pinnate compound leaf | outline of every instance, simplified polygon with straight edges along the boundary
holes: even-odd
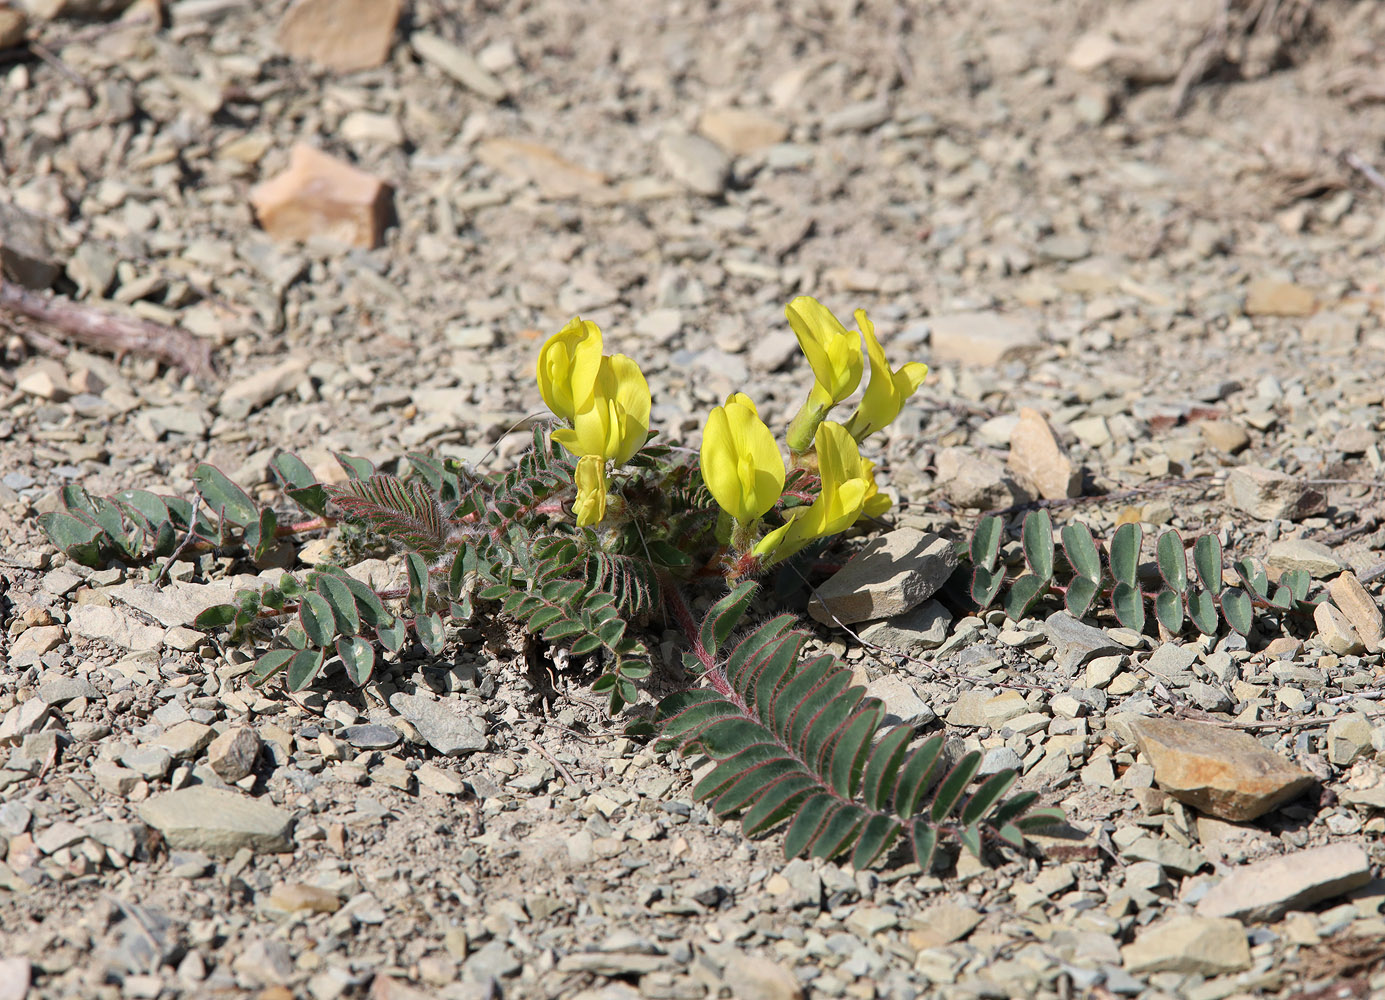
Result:
[[[930,812],[931,818],[936,822],[945,819],[952,811],[960,800],[965,790],[981,764],[982,756],[979,751],[972,751],[963,756],[943,780],[934,796]]]
[[[824,792],[819,792],[806,799],[800,806],[797,815],[791,823],[784,836],[784,851],[786,857],[793,858],[802,855],[812,841],[817,831],[837,806],[834,797]]]
[[[1219,619],[1216,602],[1213,596],[1209,591],[1202,589],[1195,589],[1188,595],[1187,614],[1195,627],[1204,635],[1214,635],[1218,629]]]
[[[911,755],[900,770],[894,797],[894,811],[902,820],[911,818],[935,774],[941,761],[944,739],[942,735],[935,735],[919,746]]]
[[[1137,583],[1137,571],[1142,539],[1142,529],[1138,523],[1127,523],[1119,526],[1113,534],[1109,544],[1109,556],[1112,575],[1118,584],[1124,584],[1130,587],[1135,587]]]
[[[920,869],[926,874],[931,871],[934,853],[937,845],[937,830],[920,817],[913,821],[910,827],[910,831],[915,860]]]
[[[353,684],[359,687],[368,683],[373,671],[375,654],[373,645],[359,637],[339,637],[336,642],[335,647],[338,655],[342,661],[346,674]]]
[[[1156,595],[1155,602],[1156,617],[1160,624],[1171,633],[1177,633],[1181,631],[1184,621],[1184,608],[1182,598],[1179,593],[1169,590],[1162,590]]]
[[[1223,565],[1221,543],[1218,537],[1212,534],[1204,534],[1196,539],[1193,550],[1195,569],[1204,589],[1212,593],[1219,592],[1223,585],[1222,570]]]
[[[970,553],[973,566],[979,569],[993,570],[994,568],[1004,530],[1004,523],[998,515],[988,515],[979,521],[973,533],[970,545]]]
[[[238,526],[245,526],[258,519],[258,507],[244,490],[213,466],[203,463],[195,468],[192,477],[195,489],[210,508],[226,520]]]
[[[700,632],[701,643],[708,654],[715,655],[722,644],[736,627],[747,610],[758,586],[754,581],[744,581],[712,606],[703,622]]]
[[[852,866],[858,871],[868,868],[896,839],[902,828],[899,822],[887,814],[877,813],[869,818],[861,829],[852,858]]]
[[[967,851],[980,861],[982,857],[980,829],[975,825],[970,825],[959,830],[957,834],[958,840]]]
[[[856,833],[866,818],[865,812],[855,805],[846,805],[840,807],[817,831],[810,849],[810,856],[817,857],[828,860],[843,852],[853,840]]]
[[[1102,573],[1100,555],[1090,530],[1084,523],[1074,522],[1064,526],[1061,532],[1061,539],[1064,552],[1076,576],[1088,580],[1096,587],[1100,584]]]
[[[1074,617],[1079,619],[1085,616],[1089,610],[1098,592],[1098,584],[1085,576],[1074,576],[1069,582],[1065,595],[1065,603],[1070,614]]]
[[[990,776],[975,790],[962,810],[959,817],[961,823],[970,826],[979,822],[995,807],[1014,784],[1019,775],[1013,768],[1006,768]]]
[[[874,746],[863,776],[861,795],[867,806],[873,809],[888,809],[888,795],[894,786],[894,781],[907,750],[907,746],[913,734],[908,726],[898,726],[888,731]]]
[[[1048,511],[1043,509],[1029,513],[1025,518],[1022,529],[1022,545],[1026,562],[1036,577],[1045,583],[1052,578],[1054,554],[1052,523]]]
[[[1222,591],[1220,601],[1222,613],[1230,627],[1242,636],[1248,636],[1253,624],[1253,608],[1251,599],[1244,590],[1234,587],[1228,587]]]
[[[1176,530],[1170,529],[1161,534],[1156,543],[1156,554],[1159,571],[1165,583],[1169,589],[1179,595],[1186,591],[1188,582],[1188,572],[1187,559],[1181,537]]]
[[[884,714],[884,707],[880,702],[872,700],[845,726],[832,751],[830,776],[833,789],[844,798],[853,798],[858,790],[870,748],[870,741]]]
[[[1137,632],[1143,631],[1145,621],[1144,598],[1137,585],[1120,582],[1113,588],[1112,603],[1116,616],[1121,625]]]
[[[319,593],[308,593],[303,595],[299,610],[299,617],[303,630],[312,644],[317,647],[327,647],[336,635],[335,620],[330,604]]]
[[[323,649],[306,649],[296,652],[288,663],[288,686],[291,691],[298,692],[309,686],[319,674],[324,663],[325,654]]]

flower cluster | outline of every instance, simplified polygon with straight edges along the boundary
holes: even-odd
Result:
[[[608,492],[607,462],[622,465],[634,455],[648,438],[651,396],[646,380],[635,361],[624,355],[604,355],[601,330],[594,323],[575,318],[546,342],[539,354],[537,377],[542,397],[552,411],[571,425],[554,432],[552,438],[578,457],[575,479],[578,490],[574,511],[579,527],[598,523],[605,518]]]
[[[877,491],[871,462],[861,457],[858,444],[893,421],[928,373],[925,364],[912,361],[893,371],[863,310],[854,313],[860,331],[848,331],[826,307],[811,297],[800,296],[785,311],[815,378],[807,398],[788,428],[786,439],[794,463],[816,467],[821,484],[814,502],[788,511],[782,524],[760,537],[762,519],[780,502],[786,482],[786,465],[775,438],[748,395],[736,393],[709,413],[703,435],[699,462],[704,482],[729,521],[731,549],[767,565],[789,557],[814,540],[844,531],[862,515],[878,516],[890,507],[890,499]],[[538,362],[538,383],[546,404],[570,426],[555,431],[552,438],[577,456],[575,516],[580,527],[599,523],[607,515],[607,464],[625,464],[648,438],[651,399],[647,383],[635,362],[623,355],[603,356],[601,332],[595,324],[575,318],[543,345]],[[844,424],[826,419],[831,410],[858,390],[868,356],[872,373],[860,402]]]

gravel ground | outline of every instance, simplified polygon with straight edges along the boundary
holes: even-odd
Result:
[[[1188,997],[1385,995],[1385,724],[1382,650],[1366,636],[1385,562],[1385,272],[1380,71],[1385,9],[1370,3],[1230,3],[1219,34],[1216,3],[734,4],[412,3],[383,42],[384,64],[350,72],[287,54],[286,4],[179,0],[144,22],[31,21],[31,48],[0,53],[4,201],[40,220],[60,293],[184,329],[211,345],[219,373],[197,379],[144,358],[42,348],[10,328],[0,376],[0,870],[0,998],[397,998]],[[1103,534],[1125,520],[1219,533],[1231,552],[1364,585],[1360,635],[1312,625],[1197,641],[984,614],[936,603],[860,632],[901,656],[874,657],[841,629],[819,630],[901,718],[985,753],[1066,811],[1071,826],[991,869],[950,854],[925,874],[898,856],[876,871],[783,858],[776,838],[750,842],[690,797],[700,763],[624,739],[583,676],[531,676],[507,635],[470,633],[445,663],[405,657],[360,692],[330,681],[302,695],[249,687],[247,656],[185,626],[232,566],[206,559],[150,591],[140,567],[88,570],[55,553],[35,524],[62,484],[189,494],[193,466],[210,461],[267,499],[272,451],[286,446],[327,477],[337,449],[390,465],[410,449],[502,463],[518,454],[539,401],[530,373],[539,342],[578,311],[650,377],[656,427],[693,445],[708,407],[750,386],[771,426],[789,419],[808,377],[781,309],[796,294],[815,294],[842,316],[865,307],[893,358],[927,360],[932,373],[876,454],[897,526],[962,537],[978,511],[1025,497],[1003,466],[1022,407],[1044,415],[1080,476],[1084,500],[1053,508]],[[389,185],[390,222],[376,248],[276,238],[258,226],[251,189],[282,171],[305,141]],[[1165,759],[1196,753],[1190,730],[1162,739],[1145,718],[1160,715],[1255,744],[1216,743],[1237,804],[1298,796],[1240,822],[1171,796]],[[360,41],[382,7],[318,2],[297,15],[308,40],[354,16]],[[1238,466],[1283,473],[1294,502],[1232,479]],[[287,554],[303,566],[331,554],[321,539]],[[357,569],[388,577],[395,560]]]

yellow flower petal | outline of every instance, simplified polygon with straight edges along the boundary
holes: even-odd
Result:
[[[856,310],[855,317],[865,338],[871,363],[871,375],[867,388],[859,405],[845,426],[858,442],[886,426],[897,417],[904,403],[917,389],[927,375],[928,367],[920,362],[908,362],[896,372],[892,372],[871,323],[863,310]]]
[[[573,508],[578,528],[599,523],[604,518],[607,498],[607,486],[605,470],[605,460],[595,455],[588,455],[579,459],[574,475],[574,482],[579,490]]]
[[[864,364],[859,337],[846,329],[826,307],[810,296],[798,296],[786,308],[786,315],[814,374],[815,384],[810,399],[816,403],[830,406],[841,401],[855,391],[862,376]]]
[[[598,455],[621,464],[629,460],[645,442],[648,436],[651,399],[647,383],[637,364],[624,355],[602,357],[590,396],[572,417],[572,429],[560,429],[553,432],[553,439],[578,456]]]
[[[537,368],[537,380],[542,397],[552,412],[570,422],[592,392],[602,360],[602,334],[597,324],[575,317],[561,330],[548,339],[540,350]]]
[[[794,512],[790,521],[761,540],[754,550],[770,563],[789,557],[817,538],[826,537],[843,531],[858,519],[865,503],[870,482],[855,442],[841,424],[825,420],[818,428],[815,438],[821,481],[819,497],[806,509]]]
[[[756,408],[742,393],[729,398],[726,406],[712,409],[705,426],[700,461],[703,478],[717,503],[740,524],[750,524],[765,514],[781,496],[785,477],[785,467],[772,433],[759,417]]]

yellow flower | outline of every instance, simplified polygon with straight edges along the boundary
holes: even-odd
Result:
[[[578,492],[573,508],[578,528],[598,523],[605,517],[607,494],[607,486],[605,468],[605,459],[598,455],[585,455],[578,461],[574,477]]]
[[[862,512],[867,517],[876,518],[880,517],[890,509],[893,503],[891,497],[880,492],[874,477],[875,463],[862,457],[862,465],[867,483]]]
[[[700,466],[704,480],[719,505],[741,525],[751,524],[764,515],[782,495],[785,478],[785,466],[771,431],[758,416],[758,412],[750,398],[738,392],[730,397],[725,406],[714,408],[709,415],[704,430],[700,456]]]
[[[592,390],[572,418],[573,427],[556,430],[551,437],[577,456],[598,455],[622,465],[645,443],[649,432],[651,397],[647,383],[637,364],[630,358],[620,354],[601,358]]]
[[[862,400],[845,425],[857,442],[888,425],[897,417],[904,403],[922,383],[928,372],[928,366],[919,362],[908,362],[897,371],[892,372],[883,350],[876,337],[873,325],[862,310],[855,310],[855,317],[865,338],[871,363],[871,376]]]
[[[560,330],[546,341],[538,355],[537,380],[542,397],[552,412],[565,420],[572,421],[576,413],[591,395],[602,360],[602,334],[597,324],[575,317]]]
[[[806,452],[814,438],[817,427],[831,408],[855,391],[861,379],[864,364],[859,335],[846,329],[827,308],[810,296],[798,296],[786,308],[786,315],[814,374],[814,383],[807,400],[791,423],[787,437],[792,452]]]
[[[787,523],[764,537],[753,550],[771,563],[787,558],[814,540],[841,532],[855,522],[862,512],[870,482],[855,441],[841,424],[825,420],[818,427],[815,438],[821,485],[818,499],[806,509],[794,511]]]

